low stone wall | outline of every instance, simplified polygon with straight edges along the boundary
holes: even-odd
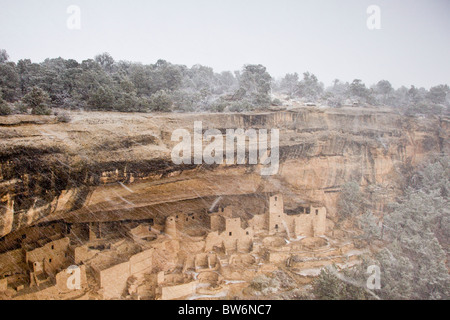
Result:
[[[152,261],[154,249],[147,250],[132,256],[128,261],[108,268],[99,272],[100,286],[101,287],[104,299],[111,299],[120,298],[126,290],[128,279],[132,276],[140,277],[146,273],[151,273],[153,266]]]
[[[161,300],[172,300],[182,298],[196,293],[196,288],[198,283],[199,282],[195,281],[189,283],[161,288]]]
[[[103,295],[103,299],[111,299],[118,298],[122,296],[127,286],[127,281],[130,276],[129,270],[130,270],[129,262],[125,262],[101,271],[100,272],[100,284],[102,291]]]

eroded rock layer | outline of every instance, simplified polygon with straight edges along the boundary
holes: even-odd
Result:
[[[164,115],[97,113],[73,113],[71,123],[58,123],[51,117],[16,116],[0,119],[0,237],[35,223],[50,220],[106,220],[123,215],[169,215],[173,209],[183,210],[183,203],[201,206],[211,205],[219,196],[253,195],[280,192],[297,201],[317,202],[326,206],[331,217],[336,214],[335,203],[342,183],[354,180],[363,185],[375,184],[394,190],[401,187],[401,174],[403,169],[415,165],[430,155],[448,151],[449,119],[434,117],[406,117],[387,109],[343,109],[304,109],[254,114],[178,114]],[[184,128],[193,133],[194,121],[202,121],[204,129],[220,129],[223,133],[227,129],[280,129],[280,168],[277,175],[265,177],[260,175],[258,165],[175,165],[169,156],[176,142],[170,141],[173,130]]]

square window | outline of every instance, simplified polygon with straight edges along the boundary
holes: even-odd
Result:
[[[229,232],[229,236],[232,236],[232,232]]]

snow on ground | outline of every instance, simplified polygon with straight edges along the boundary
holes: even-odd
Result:
[[[340,269],[344,269],[353,267],[359,264],[361,264],[361,261],[357,260],[354,261],[346,263],[337,263],[336,266]]]
[[[295,272],[295,274],[302,276],[308,277],[311,276],[319,276],[322,269],[323,268],[313,268],[311,269],[306,269],[299,272]]]
[[[244,283],[247,281],[237,280],[226,280],[224,282],[226,285],[231,284],[235,284]]]
[[[222,291],[214,295],[193,295],[186,298],[186,300],[194,300],[204,298],[217,298],[226,297],[228,292],[228,290],[224,290],[226,291]]]
[[[358,256],[363,254],[369,251],[367,250],[352,250],[348,252],[347,252],[346,256],[350,257],[351,256],[356,256],[354,255]]]

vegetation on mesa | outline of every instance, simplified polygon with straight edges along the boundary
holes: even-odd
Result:
[[[271,93],[275,92],[284,96],[288,99],[301,100],[306,103],[320,103],[333,107],[339,107],[349,103],[368,104],[376,106],[388,105],[408,114],[447,114],[450,103],[450,89],[448,85],[438,85],[428,90],[413,86],[394,89],[389,81],[383,80],[369,88],[358,78],[350,83],[336,80],[326,89],[313,73],[305,72],[302,80],[297,73],[289,74],[276,82],[262,65],[245,65],[241,71],[217,73],[211,68],[199,64],[189,68],[183,65],[175,65],[160,59],[154,64],[147,65],[125,61],[116,61],[107,53],[79,62],[64,58],[48,59],[41,63],[34,63],[28,59],[11,62],[5,50],[0,50],[0,116],[15,113],[51,114],[51,107],[76,110],[93,110],[131,112],[221,112],[225,111],[240,112],[281,105],[282,101],[276,98],[272,100]]]

